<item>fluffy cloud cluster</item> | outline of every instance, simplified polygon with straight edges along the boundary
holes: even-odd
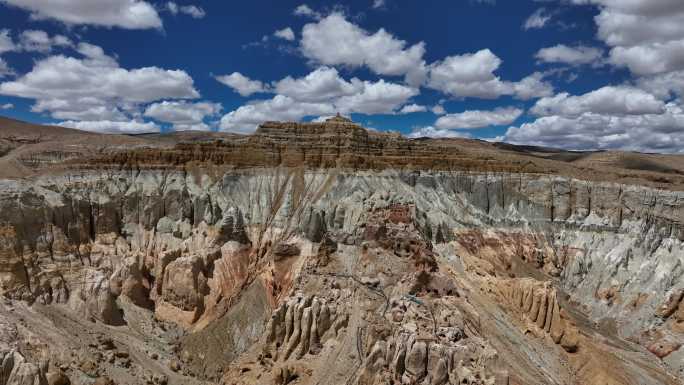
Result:
[[[70,39],[62,35],[57,35],[50,37],[45,31],[37,30],[26,30],[21,33],[20,38],[20,48],[26,51],[35,51],[45,53],[51,51],[54,46],[65,47],[71,47],[73,44]]]
[[[523,29],[528,30],[533,29],[537,29],[542,28],[547,25],[550,20],[551,22],[552,16],[544,7],[538,9],[534,12],[528,17],[523,25]]]
[[[293,14],[297,16],[308,17],[315,19],[320,19],[324,16],[319,12],[315,11],[306,4],[302,4],[298,6],[294,10]]]
[[[4,59],[0,58],[0,78],[2,78],[6,76],[14,74],[14,71],[12,70]]]
[[[439,129],[472,129],[492,126],[507,125],[512,123],[523,114],[523,110],[516,108],[509,107],[505,108],[501,107],[490,111],[474,110],[469,110],[461,113],[449,114],[442,116],[436,121],[435,126]]]
[[[166,5],[168,11],[175,15],[179,14],[179,13],[188,15],[196,19],[200,19],[206,16],[206,12],[200,7],[193,5],[188,5],[180,6],[173,2],[168,2]]]
[[[666,112],[662,114],[629,115],[617,116],[600,114],[589,112],[571,118],[558,115],[544,116],[530,123],[526,123],[518,127],[511,127],[507,132],[504,139],[508,142],[584,150],[593,149],[622,149],[647,152],[657,152],[680,153],[684,152],[684,112],[680,106],[670,102],[666,107]]]
[[[553,89],[548,83],[543,81],[541,74],[535,73],[517,82],[502,81],[495,73],[503,61],[487,48],[474,53],[450,56],[440,61],[427,65],[424,59],[426,45],[422,42],[411,45],[382,29],[372,33],[348,21],[343,14],[335,12],[315,22],[305,25],[302,31],[300,50],[305,57],[316,63],[333,66],[366,67],[377,75],[396,76],[404,76],[406,83],[416,88],[424,83],[429,87],[457,97],[496,98],[503,95],[511,95],[523,99],[550,95]]]
[[[139,112],[140,105],[164,99],[190,99],[199,97],[192,78],[183,70],[168,70],[155,67],[132,69],[121,68],[113,57],[106,55],[101,47],[81,42],[76,48],[81,57],[70,57],[62,55],[51,56],[37,61],[30,72],[11,81],[0,83],[0,94],[36,100],[31,111],[49,113],[52,118],[69,121],[70,126],[94,130],[106,126],[97,122],[106,122],[107,131],[123,130],[126,126],[121,122],[130,122]],[[149,128],[150,126],[131,125],[134,131],[142,127]],[[84,123],[77,125],[75,121],[90,121],[88,126]],[[116,127],[112,126],[111,122],[117,122]]]
[[[73,42],[67,37],[63,35],[55,35],[51,37],[47,32],[40,30],[26,30],[20,33],[18,38],[18,42],[14,41],[9,30],[5,29],[0,31],[0,54],[13,51],[38,52],[45,53],[49,52],[55,47],[60,47],[65,48],[74,46]]]
[[[528,99],[552,94],[552,86],[543,80],[541,74],[535,73],[517,82],[504,81],[494,73],[503,62],[487,48],[475,53],[451,56],[429,65],[424,60],[425,46],[422,41],[411,46],[383,29],[371,33],[350,22],[340,13],[333,13],[313,23],[304,26],[300,48],[303,55],[311,61],[331,66],[338,65],[353,67],[365,66],[376,74],[390,76],[404,76],[406,83],[413,87],[424,85],[452,96],[461,97],[495,98],[505,95],[511,95],[521,99]]]
[[[344,65],[354,67],[366,66],[376,74],[395,76],[399,75],[406,76],[407,81],[412,85],[420,84],[424,78],[425,64],[423,57],[425,50],[424,43],[420,42],[408,47],[406,42],[395,37],[383,29],[371,33],[348,21],[339,13],[333,13],[317,22],[305,25],[302,31],[301,52],[307,58],[315,62],[326,65]]]
[[[598,28],[597,37],[610,47],[606,63],[629,69],[635,78],[626,84],[618,86],[606,86],[582,95],[563,93],[540,99],[529,111],[539,117],[531,122],[509,128],[503,139],[510,142],[578,149],[622,149],[652,152],[684,152],[684,111],[682,107],[684,92],[684,3],[679,0],[570,0],[576,4],[589,4],[598,6],[599,12],[595,19]],[[593,63],[603,60],[600,50],[579,46],[575,48],[559,45],[541,50],[536,55],[540,61],[575,65]]]
[[[430,137],[437,138],[469,138],[473,135],[463,130],[470,130],[493,126],[509,125],[519,118],[525,112],[521,109],[512,107],[500,107],[493,110],[469,110],[459,113],[453,113],[444,115],[439,117],[433,126],[420,127],[411,132],[408,136],[412,138]],[[438,107],[442,107],[438,105],[432,108]],[[440,112],[444,114],[444,110]]]
[[[266,92],[266,89],[262,81],[252,80],[238,72],[233,73],[228,75],[215,76],[216,80],[225,85],[230,87],[242,96],[249,96],[256,93]]]
[[[557,95],[540,99],[530,110],[534,114],[541,116],[556,115],[561,115],[565,117],[576,117],[588,112],[607,115],[626,115],[659,114],[664,112],[664,103],[645,91],[630,87],[617,87],[607,86],[579,96],[572,96],[567,93],[561,93]]]
[[[87,121],[77,121],[69,120],[57,123],[58,126],[67,127],[87,131],[103,133],[118,134],[145,133],[152,133],[160,131],[160,127],[156,124],[152,122],[147,122],[135,120],[127,121],[111,121],[107,120]]]
[[[275,83],[274,89],[277,93],[291,97],[296,100],[308,102],[325,101],[345,96],[350,96],[360,92],[364,86],[362,82],[355,78],[350,81],[343,80],[335,68],[327,67],[321,67],[302,78],[296,79],[289,76]]]
[[[428,110],[426,106],[420,105],[413,103],[415,104],[410,104],[403,106],[399,112],[401,114],[407,114],[421,112],[425,112]]]
[[[374,0],[372,6],[372,8],[376,9],[384,7],[386,4],[385,0]]]
[[[256,93],[274,93],[275,97],[265,100],[254,100],[224,116],[220,126],[224,131],[251,132],[264,120],[299,119],[339,112],[347,114],[355,113],[370,114],[406,114],[428,111],[428,107],[409,102],[420,93],[420,87],[427,87],[457,98],[473,97],[491,99],[506,95],[525,100],[552,95],[553,89],[541,73],[534,73],[516,82],[503,80],[495,73],[502,64],[502,60],[486,48],[475,53],[451,56],[428,65],[424,60],[425,46],[422,41],[411,45],[383,29],[373,32],[368,31],[347,20],[342,12],[333,12],[325,17],[304,4],[295,9],[294,14],[316,19],[303,27],[299,49],[303,56],[320,67],[301,78],[288,77],[271,83],[254,80],[238,72],[216,77],[218,81],[232,88],[242,96],[249,96]],[[490,112],[470,111],[461,117],[456,115],[444,117],[437,123],[438,127],[423,128],[423,134],[465,136],[441,131],[447,126],[459,123],[468,128],[512,123],[523,112],[516,109],[498,109]],[[354,68],[364,67],[379,76],[403,77],[403,83],[381,79],[374,81],[361,80],[357,78],[345,79],[339,73],[335,66]],[[286,40],[294,39],[294,32],[288,29],[275,32],[278,36]],[[441,103],[429,109],[437,115],[444,115],[445,111]]]
[[[293,30],[289,27],[280,30],[278,30],[274,32],[274,36],[288,41],[294,41],[295,39],[295,34]]]
[[[154,6],[146,1],[136,0],[104,0],[100,1],[84,0],[0,0],[0,2],[28,10],[34,19],[54,19],[67,24],[82,24],[109,27],[118,27],[130,29],[162,28],[162,22]]]
[[[418,90],[409,86],[388,82],[382,79],[376,82],[364,81],[354,78],[348,81],[342,78],[334,67],[321,67],[303,77],[298,79],[287,77],[275,83],[273,88],[278,94],[287,96],[299,102],[324,102],[332,104],[337,111],[348,113],[363,113],[367,114],[386,113],[392,113],[409,99],[418,94]]]
[[[432,126],[428,126],[426,127],[422,127],[414,130],[407,136],[410,138],[422,138],[426,137],[433,138],[469,138],[472,136],[468,133],[461,132],[448,129],[439,129]]]
[[[216,116],[222,109],[221,104],[204,102],[192,103],[185,101],[164,101],[149,105],[144,112],[144,116],[155,119],[155,120],[172,124],[175,131],[196,130],[209,130],[210,128],[205,122],[206,118]]]
[[[49,36],[49,34],[41,30],[26,30],[19,34],[18,41],[15,42],[11,34],[11,30],[5,29],[0,30],[0,55],[7,52],[34,52],[47,53],[53,50],[54,46],[64,48],[69,47],[73,47],[73,42],[65,36],[61,35]],[[0,56],[0,78],[15,74],[15,72],[4,59]]]
[[[4,30],[0,30],[0,54],[2,54],[6,52],[10,52],[16,50],[17,48],[12,38],[8,29],[2,29]]]
[[[398,84],[387,82],[382,79],[376,82],[363,81],[363,87],[361,91],[353,95],[344,96],[335,101],[334,103],[337,110],[346,114],[354,113],[373,114],[390,114],[404,104],[412,97],[420,93],[417,89]]]
[[[472,97],[492,99],[505,95],[512,95],[524,100],[536,97],[548,96],[554,91],[550,83],[544,82],[540,73],[535,73],[517,82],[503,81],[494,73],[502,63],[501,59],[494,54],[488,49],[484,49],[475,53],[450,56],[441,61],[429,65],[429,77],[426,86],[456,97]]]
[[[582,95],[574,96],[564,93],[548,98],[540,99],[530,111],[540,117],[532,122],[509,128],[503,139],[515,143],[578,149],[624,149],[651,152],[684,152],[684,112],[681,106],[674,102],[665,103],[654,96],[642,90],[629,87],[612,87],[608,86]]]
[[[602,58],[603,54],[602,50],[592,47],[581,46],[572,47],[561,44],[554,46],[540,49],[535,56],[539,61],[549,63],[563,63],[571,65],[580,65],[593,63],[597,63]]]
[[[627,1],[613,0],[571,0],[578,4],[595,4],[600,8],[600,12],[595,19],[598,29],[598,37],[611,47],[610,60],[615,65],[627,67],[636,75],[650,75],[663,73],[684,69],[684,3],[678,0],[631,0]]]
[[[639,88],[645,90],[662,99],[668,99],[679,96],[680,98],[684,96],[684,70],[681,70],[652,76],[640,77],[636,82]]]
[[[376,114],[389,114],[399,112],[409,99],[418,94],[418,89],[409,86],[388,82],[382,79],[375,82],[363,81],[356,78],[345,80],[335,68],[323,66],[300,78],[287,77],[268,86],[258,82],[262,91],[276,93],[272,99],[253,101],[227,114],[222,118],[220,126],[222,130],[244,133],[253,132],[257,125],[267,120],[299,120],[305,117],[313,116],[328,115],[340,112],[347,114],[353,113]],[[247,84],[257,82],[245,77]]]

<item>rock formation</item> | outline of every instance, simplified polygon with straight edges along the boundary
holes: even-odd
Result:
[[[578,342],[577,329],[566,320],[560,306],[556,289],[552,287],[550,282],[541,282],[528,278],[523,279],[515,279],[510,282],[505,283],[502,289],[505,298],[510,306],[521,313],[525,318],[530,326],[540,332],[548,334],[555,343],[561,345],[566,351],[571,353],[576,351]]]
[[[0,311],[0,385],[30,383],[219,384],[677,384],[684,380],[684,268],[684,171],[680,157],[634,154],[587,153],[580,159],[561,152],[464,140],[407,139],[397,134],[371,132],[347,120],[336,118],[324,123],[264,123],[253,136],[187,133],[144,137],[100,136],[59,129],[52,134],[4,134],[0,123],[0,142],[6,149],[0,159]],[[638,161],[661,164],[668,172],[634,169]],[[629,168],[621,167],[621,157],[630,156]],[[102,151],[98,143],[116,143]]]

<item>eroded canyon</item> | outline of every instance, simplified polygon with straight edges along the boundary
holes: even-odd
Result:
[[[606,152],[578,153],[456,139],[406,139],[400,135],[369,131],[339,116],[322,123],[265,123],[251,136],[207,133],[125,136],[88,134],[62,128],[34,126],[7,120],[0,121],[0,385],[35,384],[492,384],[681,384],[684,377],[684,157]]]

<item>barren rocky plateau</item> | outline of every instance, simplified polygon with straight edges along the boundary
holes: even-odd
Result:
[[[263,123],[253,135],[195,132],[127,136],[97,134],[0,118],[0,385],[87,384],[339,385],[358,384],[617,385],[684,384],[684,156],[603,151],[576,152],[463,139],[408,139],[399,134],[374,132],[339,116],[320,123]]]

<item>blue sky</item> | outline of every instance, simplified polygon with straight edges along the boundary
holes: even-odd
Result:
[[[684,90],[684,3],[680,0],[460,0],[269,1],[229,2],[225,1],[59,0],[0,0],[0,114],[20,119],[102,132],[137,132],[197,129],[251,133],[262,120],[314,120],[340,112],[373,129],[399,131],[408,136],[457,136],[577,149],[620,149],[659,152],[684,152],[684,115],[681,96]]]

